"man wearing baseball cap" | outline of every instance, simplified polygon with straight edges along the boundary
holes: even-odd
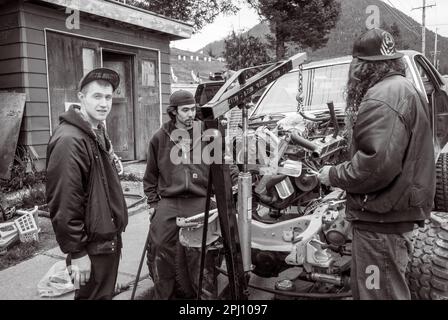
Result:
[[[104,68],[97,68],[86,74],[79,83],[78,97],[80,102],[80,107],[73,105],[60,116],[60,124],[55,130],[49,142],[47,150],[47,181],[46,188],[48,204],[53,227],[57,241],[62,251],[67,254],[67,265],[75,286],[75,299],[111,299],[114,293],[121,250],[121,234],[127,225],[128,217],[127,209],[114,160],[115,156],[111,143],[105,130],[104,123],[112,107],[112,96],[119,83],[119,76],[115,71]]]
[[[353,298],[358,299],[410,299],[410,292],[405,279],[405,272],[412,249],[412,231],[429,217],[435,193],[435,163],[430,123],[425,111],[427,107],[412,83],[406,79],[402,54],[396,51],[394,39],[390,33],[380,29],[372,29],[361,35],[354,43],[353,55],[347,87],[347,127],[352,159],[339,165],[322,167],[319,178],[322,183],[346,190],[347,196],[346,209],[346,218],[352,222],[353,231],[351,277]]]

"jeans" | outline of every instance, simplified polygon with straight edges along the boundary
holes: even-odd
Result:
[[[353,298],[356,300],[410,300],[410,292],[406,282],[405,276],[406,268],[413,250],[412,241],[413,231],[407,232],[403,234],[386,234],[362,230],[354,227],[353,232],[351,277],[351,283]]]

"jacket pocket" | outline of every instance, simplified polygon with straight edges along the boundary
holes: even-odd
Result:
[[[429,194],[429,192],[424,188],[420,186],[413,186],[411,191],[410,202],[410,206],[412,207],[416,207],[421,208],[427,206],[432,203],[433,199],[430,199]]]
[[[405,191],[398,199],[392,209],[396,211],[401,211],[408,210],[412,208],[423,208],[432,206],[432,200],[428,195],[428,191],[424,188],[417,185],[413,185],[408,188]]]
[[[350,208],[361,212],[366,211],[376,213],[387,213],[391,211],[393,207],[393,205],[389,198],[385,195],[375,193],[371,194],[347,194],[347,199],[350,204]]]
[[[119,249],[118,245],[118,241],[116,237],[112,240],[98,241],[90,242],[87,246],[87,252],[91,255],[111,254],[115,253]]]

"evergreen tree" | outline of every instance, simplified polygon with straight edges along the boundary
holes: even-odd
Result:
[[[225,46],[224,57],[227,62],[227,67],[232,70],[238,70],[244,68],[261,65],[269,62],[270,59],[265,46],[258,38],[248,35],[240,34],[238,35],[233,31],[225,41]]]
[[[179,20],[192,23],[195,30],[200,30],[205,24],[212,23],[217,16],[222,13],[227,14],[235,14],[239,9],[233,2],[232,0],[127,0],[128,4],[138,7]]]
[[[257,10],[260,16],[264,17],[269,22],[272,35],[275,42],[275,49],[277,60],[284,59],[286,50],[286,43],[290,42],[298,44],[302,48],[310,48],[314,50],[322,47],[327,43],[330,30],[335,27],[341,10],[341,5],[339,1],[333,0],[247,0],[251,6]]]

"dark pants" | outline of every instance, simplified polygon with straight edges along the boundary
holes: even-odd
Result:
[[[117,250],[117,252],[113,254],[89,255],[91,262],[91,272],[90,279],[86,285],[82,286],[77,290],[75,290],[75,300],[111,300],[114,294],[117,277],[121,250]]]
[[[176,299],[176,280],[175,261],[177,246],[179,229],[176,224],[176,217],[187,217],[195,215],[204,211],[206,197],[198,197],[196,198],[164,198],[159,201],[158,206],[150,224],[150,239],[147,254],[149,270],[154,283],[154,294],[153,299],[158,300]],[[185,267],[188,271],[194,289],[197,289],[197,280],[199,275],[200,263],[200,250],[183,248],[187,263]],[[204,273],[204,288],[209,291],[213,289],[213,280],[211,280],[211,272],[207,267]],[[211,258],[207,257],[206,264]]]
[[[413,231],[402,234],[386,234],[368,231],[360,230],[354,226],[353,233],[351,277],[351,283],[353,298],[357,300],[410,300],[410,292],[406,282],[405,276],[406,268],[412,253],[412,237]]]

